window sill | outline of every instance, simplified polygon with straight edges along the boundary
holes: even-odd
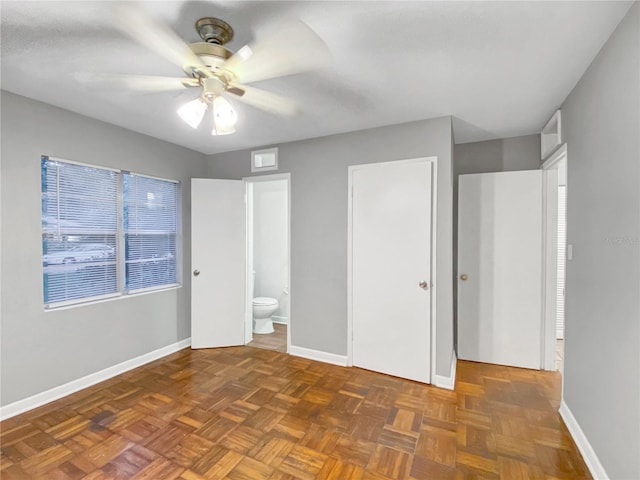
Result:
[[[82,301],[71,303],[67,303],[60,305],[54,305],[44,309],[45,313],[72,309],[85,306],[92,305],[142,296],[156,293],[160,293],[173,290],[177,290],[182,288],[182,284],[175,284],[161,287],[154,287],[146,289],[129,292],[110,295],[106,297],[97,298],[86,301]]]

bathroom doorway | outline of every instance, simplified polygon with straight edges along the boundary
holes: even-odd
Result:
[[[250,346],[288,353],[290,342],[290,326],[291,322],[290,307],[291,292],[290,287],[290,174],[277,174],[245,178],[246,185],[247,231],[246,293],[245,343]]]

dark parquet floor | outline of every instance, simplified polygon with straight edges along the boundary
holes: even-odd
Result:
[[[345,368],[311,361],[277,352],[249,347],[234,347],[221,349],[184,350],[47,405],[4,421],[1,427],[1,480],[28,479],[69,480],[139,479],[160,480],[245,479],[298,480],[327,479],[382,480],[389,479],[546,479],[586,479],[591,478],[559,414],[560,374],[459,361],[455,392],[354,368]]]

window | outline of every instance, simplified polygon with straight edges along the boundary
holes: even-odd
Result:
[[[177,284],[178,206],[179,183],[110,169],[78,164],[42,156],[41,165],[42,187],[42,245],[44,302],[46,308],[66,305],[130,293],[144,289],[164,287]]]
[[[48,305],[83,298],[97,297],[112,294],[118,291],[117,280],[116,249],[118,233],[118,175],[116,171],[53,161],[43,158],[41,166],[42,174],[42,229],[44,301]]]
[[[125,172],[123,178],[125,252],[126,278],[126,289],[130,291],[176,283],[176,245],[177,223],[177,205],[178,183],[147,177]]]

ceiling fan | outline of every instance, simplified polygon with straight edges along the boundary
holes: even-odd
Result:
[[[233,29],[229,24],[219,18],[207,17],[198,19],[194,26],[202,41],[188,44],[166,25],[154,20],[135,7],[120,4],[114,9],[117,28],[138,42],[182,68],[185,77],[168,77],[137,75],[97,75],[100,82],[139,91],[157,92],[177,90],[188,88],[198,88],[202,91],[198,98],[181,106],[176,113],[189,125],[195,129],[199,126],[207,110],[212,112],[213,122],[212,135],[223,135],[234,133],[238,116],[227,97],[275,114],[289,116],[299,113],[297,105],[290,100],[265,90],[245,85],[252,82],[293,74],[320,68],[328,63],[329,53],[327,46],[313,30],[300,20],[290,21],[269,36],[251,46],[246,45],[235,53],[223,46],[233,38]],[[97,76],[82,79],[93,82]]]

